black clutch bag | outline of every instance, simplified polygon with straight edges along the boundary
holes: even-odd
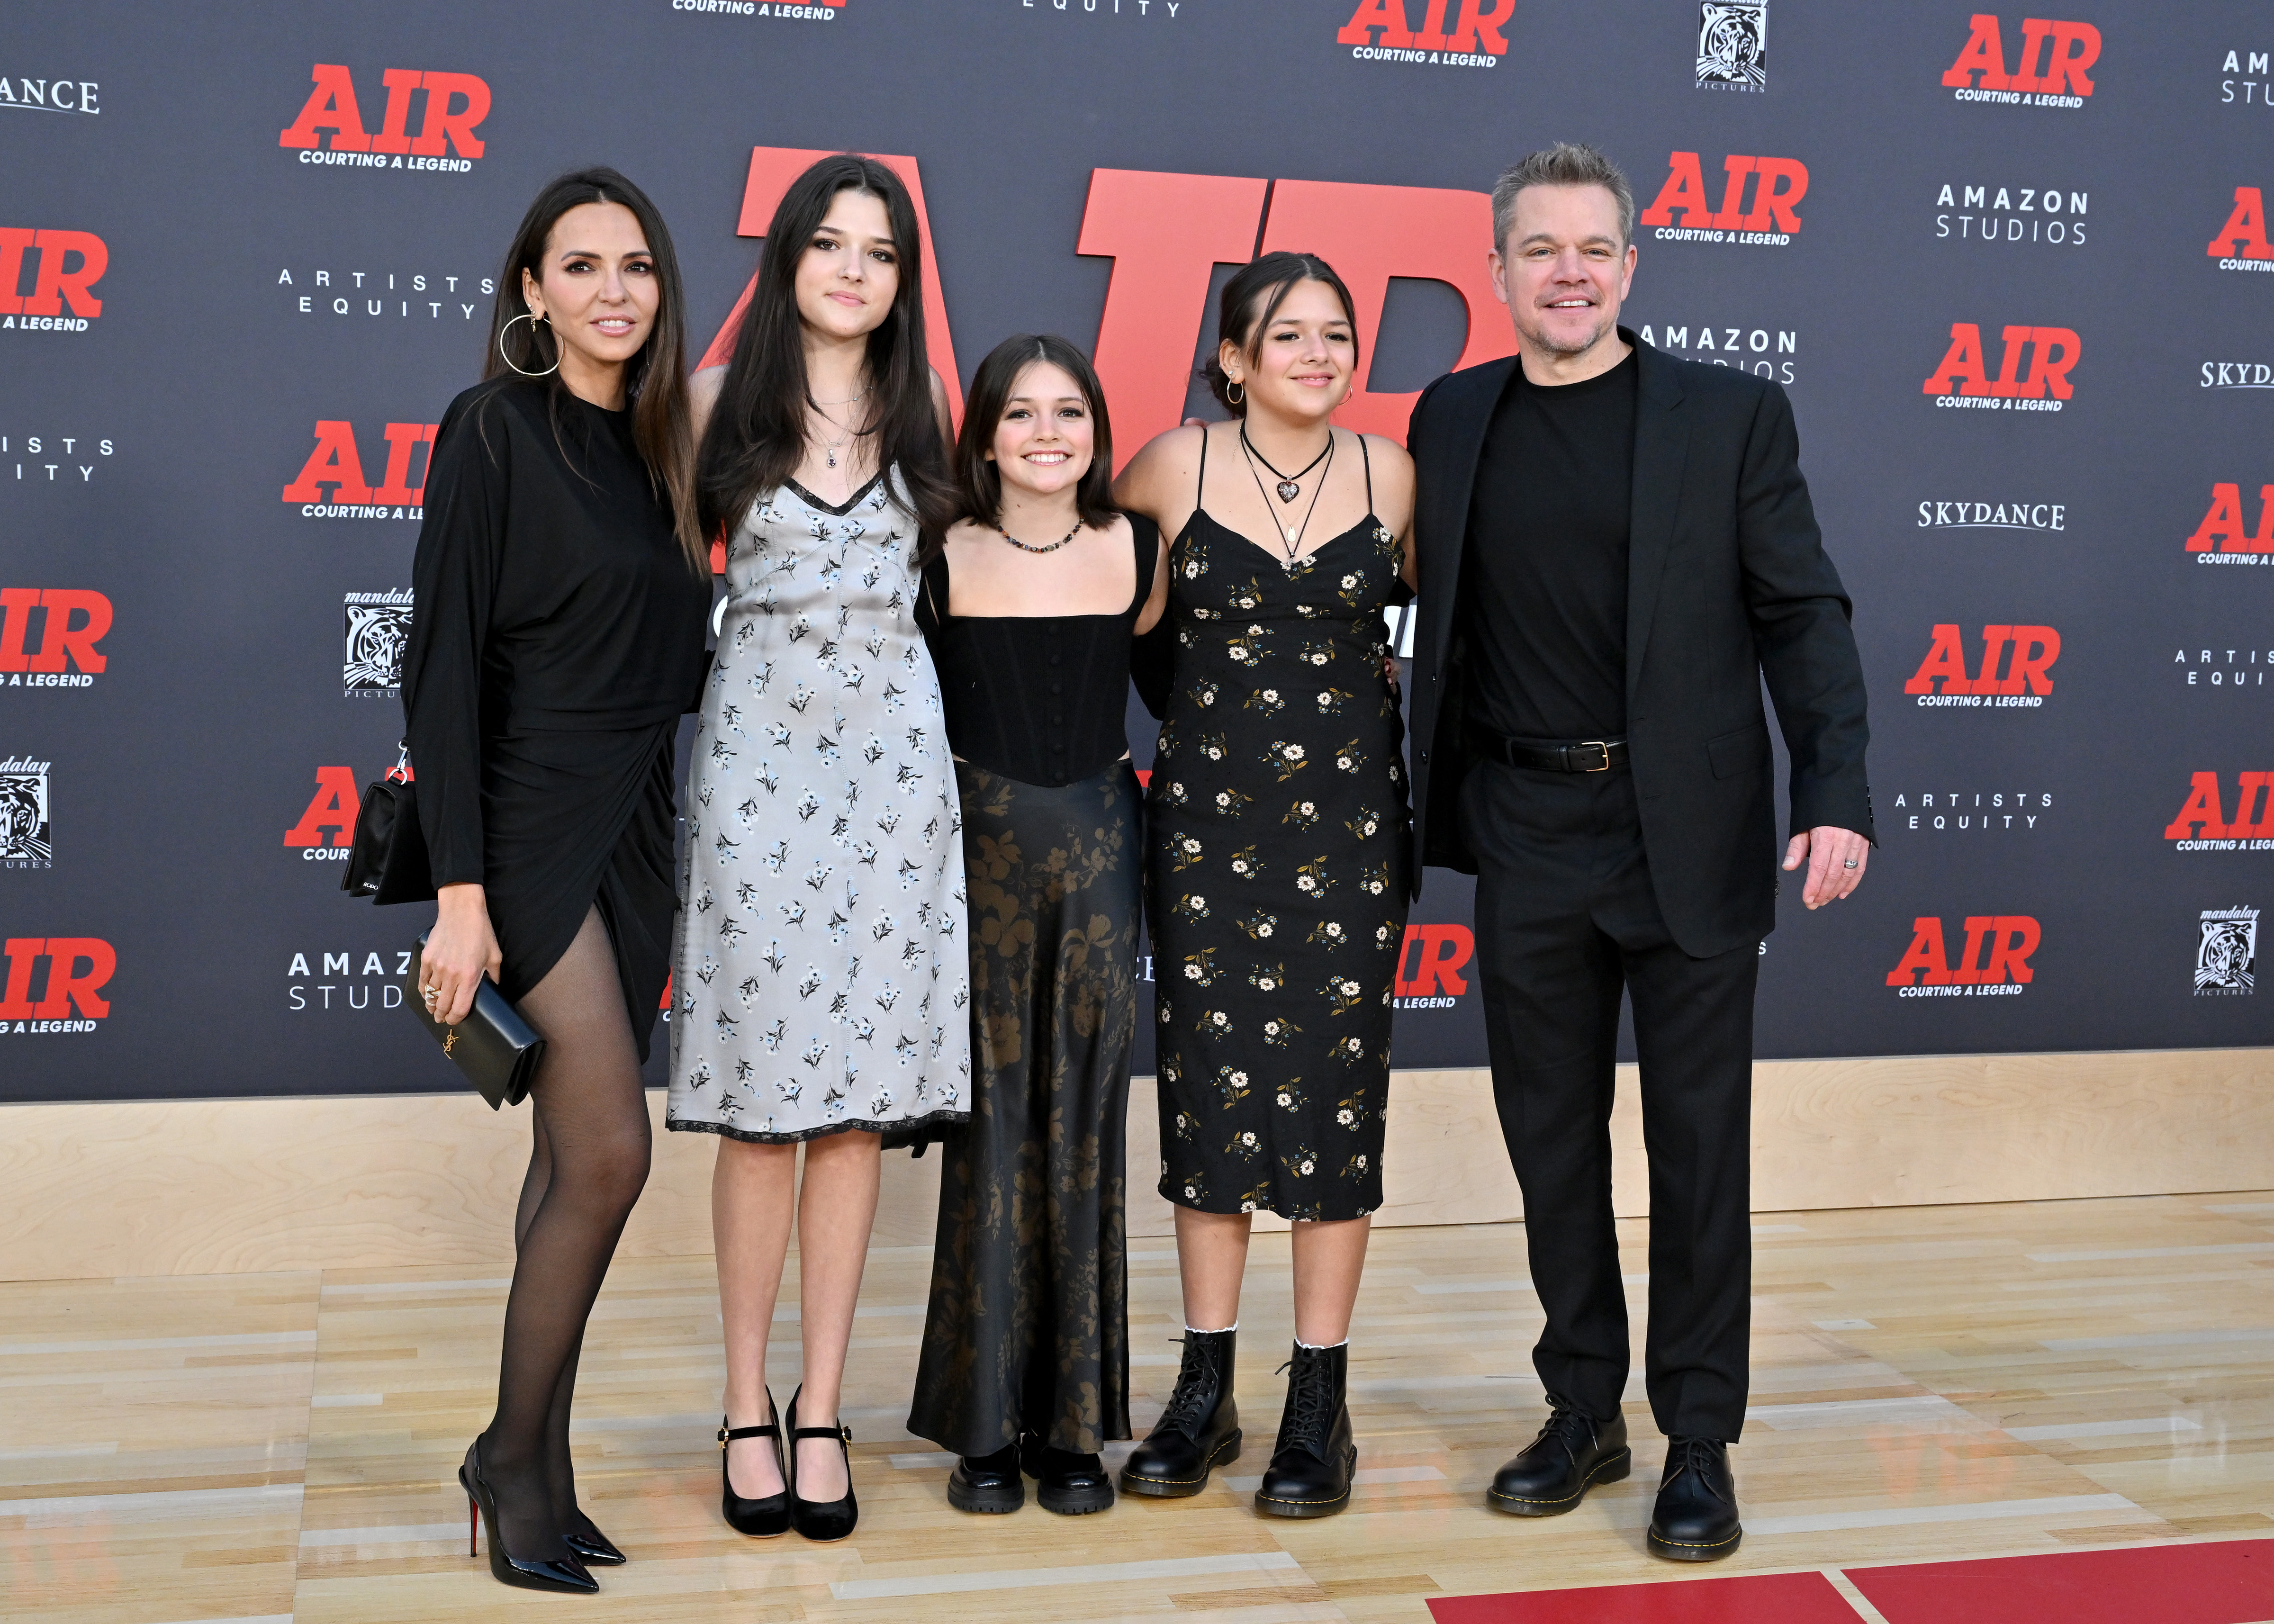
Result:
[[[351,897],[368,898],[378,905],[433,900],[436,896],[405,749],[400,746],[401,756],[394,769],[367,787],[361,801],[340,887]]]
[[[522,1102],[544,1055],[546,1042],[486,975],[479,981],[473,1006],[464,1022],[448,1026],[430,1017],[419,993],[419,956],[414,953],[410,970],[402,979],[405,1006],[429,1033],[493,1109]]]

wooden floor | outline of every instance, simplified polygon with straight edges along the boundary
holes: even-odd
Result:
[[[1761,1215],[1757,1226],[1753,1409],[1736,1462],[1749,1532],[1739,1555],[1703,1573],[1653,1561],[1641,1543],[1660,1452],[1638,1387],[1630,1394],[1638,1472],[1562,1519],[1521,1522],[1482,1509],[1484,1484],[1542,1414],[1526,1351],[1540,1323],[1516,1227],[1415,1228],[1378,1234],[1357,1316],[1352,1369],[1360,1485],[1346,1515],[1310,1523],[1257,1518],[1247,1500],[1276,1416],[1289,1323],[1286,1237],[1259,1237],[1250,1273],[1239,1381],[1251,1452],[1201,1499],[1122,1504],[1097,1517],[963,1517],[944,1500],[947,1462],[901,1429],[922,1310],[926,1251],[884,1247],[871,1255],[847,1403],[863,1517],[855,1539],[832,1547],[739,1539],[717,1516],[718,1327],[708,1259],[642,1259],[618,1266],[599,1304],[584,1365],[576,1438],[584,1504],[634,1559],[591,1600],[505,1591],[466,1557],[464,1506],[451,1473],[488,1409],[505,1281],[449,1269],[269,1273],[0,1284],[0,1616],[26,1624],[484,1619],[549,1609],[588,1620],[1133,1620],[1427,1624],[1432,1598],[2274,1535],[2274,1193]],[[1178,1319],[1174,1254],[1163,1240],[1132,1252],[1133,1372],[1140,1429],[1156,1415],[1174,1376]],[[783,1398],[795,1380],[794,1325],[772,1377]],[[1853,1585],[1834,1577],[1860,1619],[1879,1619]],[[1628,1223],[1623,1238],[1638,1268],[1645,1230]]]

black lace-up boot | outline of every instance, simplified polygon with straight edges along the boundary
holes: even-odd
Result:
[[[1577,1507],[1590,1486],[1624,1479],[1630,1474],[1631,1457],[1623,1415],[1601,1422],[1553,1394],[1547,1395],[1552,1412],[1535,1440],[1498,1470],[1487,1495],[1490,1507],[1519,1517],[1562,1515]]]
[[[1231,1387],[1237,1327],[1214,1332],[1186,1331],[1177,1385],[1158,1424],[1129,1456],[1119,1475],[1124,1492],[1170,1498],[1196,1495],[1206,1487],[1212,1470],[1238,1459],[1243,1440]]]
[[[1287,1517],[1319,1517],[1343,1510],[1350,1496],[1357,1452],[1346,1404],[1347,1343],[1321,1350],[1297,1344],[1284,1370],[1290,1372],[1288,1391],[1275,1452],[1254,1500],[1258,1513]]]
[[[1703,1562],[1724,1558],[1737,1549],[1743,1534],[1725,1442],[1696,1435],[1669,1437],[1668,1456],[1647,1535],[1648,1548],[1655,1554],[1672,1560]]]

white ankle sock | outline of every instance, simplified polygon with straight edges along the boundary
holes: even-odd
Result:
[[[1327,1350],[1332,1348],[1347,1347],[1348,1336],[1335,1344],[1316,1345],[1305,1343],[1297,1338],[1295,1344],[1298,1348],[1314,1351]]]
[[[1238,1322],[1234,1321],[1231,1326],[1212,1330],[1204,1329],[1186,1325],[1185,1328],[1189,1335],[1225,1335],[1238,1330]]]

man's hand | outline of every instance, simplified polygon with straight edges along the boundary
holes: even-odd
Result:
[[[1834,826],[1822,826],[1792,836],[1782,867],[1788,873],[1807,864],[1807,872],[1803,895],[1804,906],[1812,910],[1850,895],[1860,883],[1868,861],[1869,843],[1861,834]]]

